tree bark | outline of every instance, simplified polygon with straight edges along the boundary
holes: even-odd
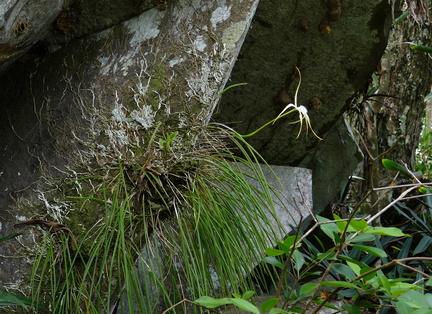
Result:
[[[420,45],[431,46],[432,42],[428,11],[414,11],[412,7],[410,16],[401,22],[393,26],[386,51],[381,61],[376,81],[372,83],[369,89],[375,88],[375,95],[368,95],[366,90],[361,102],[351,111],[350,118],[359,138],[359,143],[365,155],[361,175],[366,180],[361,183],[360,191],[355,195],[364,195],[368,191],[372,191],[365,208],[372,213],[376,213],[379,208],[388,203],[391,193],[387,191],[381,192],[373,191],[373,188],[381,187],[390,185],[394,178],[395,172],[385,170],[381,162],[382,158],[390,159],[407,165],[411,170],[415,170],[415,158],[423,123],[425,108],[424,96],[429,93],[432,80],[431,59],[427,53],[410,49],[414,45]]]

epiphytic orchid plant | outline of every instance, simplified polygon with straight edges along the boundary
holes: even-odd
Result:
[[[298,133],[296,139],[300,136],[302,130],[303,124],[304,119],[306,123],[306,134],[309,128],[316,138],[322,140],[315,132],[312,127],[309,115],[308,116],[308,111],[306,107],[302,105],[298,105],[297,97],[298,93],[301,83],[301,74],[300,70],[296,67],[299,74],[299,82],[295,93],[294,100],[294,104],[292,103],[288,104],[281,112],[276,118],[268,122],[253,132],[242,136],[243,138],[250,137],[257,133],[265,127],[269,125],[269,124],[273,124],[282,117],[286,116],[295,111],[297,111],[299,115],[299,120],[290,123],[296,123],[300,122],[300,128]]]

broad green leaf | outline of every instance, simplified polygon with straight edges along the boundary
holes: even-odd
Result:
[[[382,274],[378,276],[378,282],[380,285],[384,290],[386,292],[389,294],[391,294],[390,282],[389,281],[387,277],[383,274]]]
[[[359,276],[361,273],[361,268],[358,264],[350,262],[351,261],[346,261],[348,266],[349,266],[350,269],[354,272],[356,276]]]
[[[233,298],[228,299],[230,300],[233,305],[237,306],[237,307],[255,314],[260,314],[260,312],[258,308],[256,306],[249,302],[243,299]]]
[[[363,233],[352,238],[350,237],[351,235],[347,237],[347,241],[352,242],[371,242],[375,241],[375,237],[373,234]],[[354,235],[353,233],[352,235]]]
[[[246,300],[252,297],[255,293],[255,291],[246,291],[241,297],[241,298]]]
[[[432,237],[427,235],[423,235],[423,236],[419,243],[412,254],[413,255],[415,255],[424,252],[432,243]]]
[[[353,305],[348,304],[344,304],[343,306],[342,304],[342,309],[343,309],[348,312],[346,313],[353,314],[361,314],[362,312],[361,307]]]
[[[400,172],[410,177],[411,177],[411,175],[404,166],[399,163],[389,159],[382,159],[382,163],[384,167],[388,170],[393,171]]]
[[[364,232],[370,234],[383,235],[396,237],[409,236],[408,234],[404,234],[399,228],[391,227],[372,227],[370,226],[364,230]]]
[[[300,295],[307,294],[305,295],[310,295],[316,288],[317,287],[317,283],[315,283],[309,282],[311,283],[306,283],[301,286],[299,291]]]
[[[348,223],[347,221],[342,221],[341,217],[337,216],[339,215],[333,214],[333,219],[335,220],[339,220],[336,223],[336,224],[338,227],[339,232],[342,233],[345,229],[345,228]]]
[[[320,225],[321,230],[332,240],[335,242],[336,240],[336,235],[337,235],[339,231],[338,226],[334,223],[328,223]],[[325,222],[330,220],[328,219],[317,215],[316,217],[319,223],[320,222]]]
[[[339,255],[339,259],[343,260],[347,262],[351,262],[350,263],[358,265],[361,268],[366,267],[368,266],[364,263],[358,260],[357,260],[345,255]]]
[[[386,252],[378,248],[373,247],[369,246],[362,245],[356,244],[351,244],[349,245],[360,250],[366,253],[371,254],[378,257],[382,257],[382,258],[387,256]]]
[[[336,253],[334,248],[333,247],[329,253],[329,251],[322,253],[318,254],[317,257],[318,260],[336,260]]]
[[[265,262],[272,265],[277,267],[281,269],[283,269],[284,268],[284,264],[282,263],[274,257],[268,256],[269,257],[264,257],[263,260]]]
[[[230,304],[233,303],[229,300],[231,299],[223,298],[218,299],[208,296],[203,296],[198,299],[194,301],[194,302],[209,308],[215,308],[224,305]]]
[[[293,247],[293,246],[296,242],[298,240],[299,236],[295,235],[293,235],[288,237],[284,240],[283,244],[289,248]]]
[[[367,228],[368,226],[367,222],[364,220],[359,220],[351,219],[349,223],[351,227],[357,231],[361,231]]]
[[[292,257],[295,262],[295,269],[299,272],[303,266],[305,262],[305,260],[304,256],[300,251],[296,250],[295,250],[292,255]]]
[[[337,221],[336,224],[338,228],[339,233],[341,233],[345,230],[346,226],[348,223],[345,221]]]
[[[424,194],[428,194],[431,193],[431,189],[427,188],[422,186],[423,187],[421,187],[418,189],[420,193]]]
[[[270,311],[273,308],[278,304],[279,300],[279,298],[270,298],[262,303],[261,307],[261,311],[264,312]]]
[[[425,282],[426,286],[432,286],[432,277],[430,278],[429,279],[426,283]]]
[[[377,273],[375,272],[374,272],[370,273],[370,274],[363,277],[364,280],[367,281],[371,280],[372,278],[376,277]],[[360,273],[363,274],[373,269],[374,268],[372,268],[368,266],[362,268]]]
[[[354,284],[344,281],[323,281],[319,283],[327,286],[339,287],[348,288],[358,288],[358,286]]]
[[[235,298],[242,298],[242,296],[240,294],[236,293],[232,293],[232,296]]]
[[[278,242],[280,241],[276,242],[280,249],[282,249],[282,250],[285,254],[289,255],[291,251],[291,246],[287,246],[282,242]]]
[[[279,256],[284,254],[284,251],[278,249],[270,248],[266,248],[266,254],[269,256]]]
[[[341,263],[335,263],[332,268],[332,270],[345,277],[345,278],[352,279],[356,277],[356,275],[352,269],[346,265]]]

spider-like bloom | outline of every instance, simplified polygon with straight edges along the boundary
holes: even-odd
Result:
[[[288,104],[281,112],[273,121],[273,123],[283,116],[287,115],[295,110],[299,113],[299,120],[292,123],[295,123],[300,122],[300,128],[297,136],[296,139],[300,136],[302,129],[303,123],[303,119],[305,120],[306,124],[306,132],[307,134],[309,127],[312,132],[314,136],[321,140],[322,140],[315,132],[312,127],[311,124],[310,118],[308,114],[308,111],[306,107],[302,105],[299,106],[297,100],[298,93],[301,83],[301,74],[300,70],[296,67],[297,70],[299,74],[299,82],[297,87],[296,90],[294,98],[294,104]],[[291,108],[293,108],[293,109],[287,112],[286,111]]]

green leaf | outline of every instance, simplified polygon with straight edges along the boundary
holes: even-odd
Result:
[[[279,256],[284,254],[284,251],[278,249],[270,248],[266,248],[266,254],[269,256]]]
[[[279,300],[279,298],[270,298],[263,302],[261,306],[261,311],[264,312],[270,311],[273,308],[278,304]]]
[[[358,286],[354,284],[344,281],[323,281],[319,283],[322,285],[331,286],[335,287],[350,288],[358,288]]]
[[[366,267],[368,266],[364,263],[358,260],[357,260],[345,255],[339,255],[339,259],[343,260],[350,263],[355,264],[361,268]]]
[[[291,251],[291,246],[287,246],[282,242],[276,241],[278,242],[276,242],[280,249],[282,249],[282,250],[285,254],[289,255]]]
[[[373,234],[363,233],[352,238],[349,236],[347,237],[347,241],[352,242],[370,242],[375,241],[375,237]],[[353,235],[352,233],[351,237]]]
[[[284,267],[284,264],[279,261],[279,260],[274,257],[268,256],[270,257],[264,257],[263,260],[265,262],[272,265],[277,267],[281,269],[285,268]]]
[[[300,251],[296,250],[295,250],[292,255],[292,257],[295,262],[295,269],[299,272],[303,266],[305,262],[305,260],[304,256]]]
[[[382,163],[384,167],[388,170],[393,171],[400,172],[410,177],[411,177],[411,175],[404,166],[399,163],[389,159],[382,159]]]
[[[269,314],[292,314],[293,312],[292,308],[290,312],[289,312],[279,308],[274,308],[270,310]]]
[[[222,298],[218,299],[208,296],[203,296],[198,299],[194,301],[194,302],[209,308],[215,308],[223,305],[232,304],[231,300],[226,298]]]
[[[27,298],[23,296],[12,294],[6,292],[0,291],[0,306],[12,306],[16,305],[25,307],[27,306],[31,307],[33,306],[48,313],[48,309]]]
[[[419,188],[419,192],[423,194],[427,194],[431,193],[431,189],[427,188],[422,186],[422,187]]]
[[[390,282],[389,281],[387,277],[383,274],[382,274],[378,276],[378,282],[380,285],[384,290],[386,292],[389,294],[391,294]]]
[[[241,298],[246,300],[252,297],[255,293],[255,291],[246,291],[241,297]]]
[[[378,248],[373,247],[369,246],[362,245],[356,244],[350,244],[350,246],[351,246],[369,254],[371,254],[375,256],[380,257],[382,258],[387,256],[386,252]]]
[[[339,232],[339,230],[338,226],[334,223],[328,223],[320,225],[321,230],[331,239],[335,242],[336,242],[336,236]],[[317,215],[316,217],[318,221],[319,222],[325,222],[330,220],[328,219]]]
[[[347,261],[347,264],[351,270],[355,273],[356,276],[359,276],[361,273],[361,268],[358,264],[350,262],[351,261]]]
[[[402,21],[407,18],[410,13],[408,10],[404,12],[398,17],[393,21],[392,25],[394,25],[401,22]]]
[[[226,92],[228,90],[234,87],[240,86],[247,85],[247,83],[236,83],[238,84],[234,84],[229,86],[222,90],[219,94],[219,96]]]
[[[413,46],[409,47],[413,50],[416,50],[428,53],[432,53],[432,47],[420,45],[415,45],[417,46]]]
[[[429,94],[424,97],[424,100],[425,102],[432,98],[432,92],[429,93]]]
[[[0,238],[0,243],[12,238],[22,234],[23,233],[15,233],[8,235],[2,238]]]
[[[249,302],[243,299],[233,298],[228,299],[230,300],[233,305],[237,306],[237,307],[255,314],[260,314],[260,312],[258,308],[256,306]]]
[[[349,313],[350,314],[361,314],[362,312],[361,308],[358,306],[346,304],[344,304],[343,306],[342,304],[342,309],[343,309]]]
[[[290,310],[290,312],[297,313],[301,313],[303,309],[302,307],[298,307],[294,306],[296,307],[292,307],[288,310]]]
[[[283,241],[285,242],[283,242],[286,247],[291,248],[293,247],[296,242],[299,238],[300,237],[296,235],[292,235],[288,237]]]
[[[367,222],[364,220],[359,220],[351,219],[349,223],[350,226],[357,231],[361,231],[367,228],[368,226]]]
[[[306,294],[304,295],[309,295],[316,289],[317,285],[317,283],[315,283],[309,282],[311,283],[306,283],[301,286],[299,291],[300,295]]]
[[[372,227],[370,226],[364,230],[364,232],[370,234],[383,235],[395,237],[409,236],[411,235],[405,234],[398,228],[394,227]]]
[[[351,268],[344,264],[340,263],[335,263],[332,268],[334,271],[344,276],[345,278],[352,279],[356,277],[356,275]]]
[[[415,255],[424,252],[432,243],[432,237],[427,235],[423,235],[423,236],[419,243],[412,254],[413,255]]]

